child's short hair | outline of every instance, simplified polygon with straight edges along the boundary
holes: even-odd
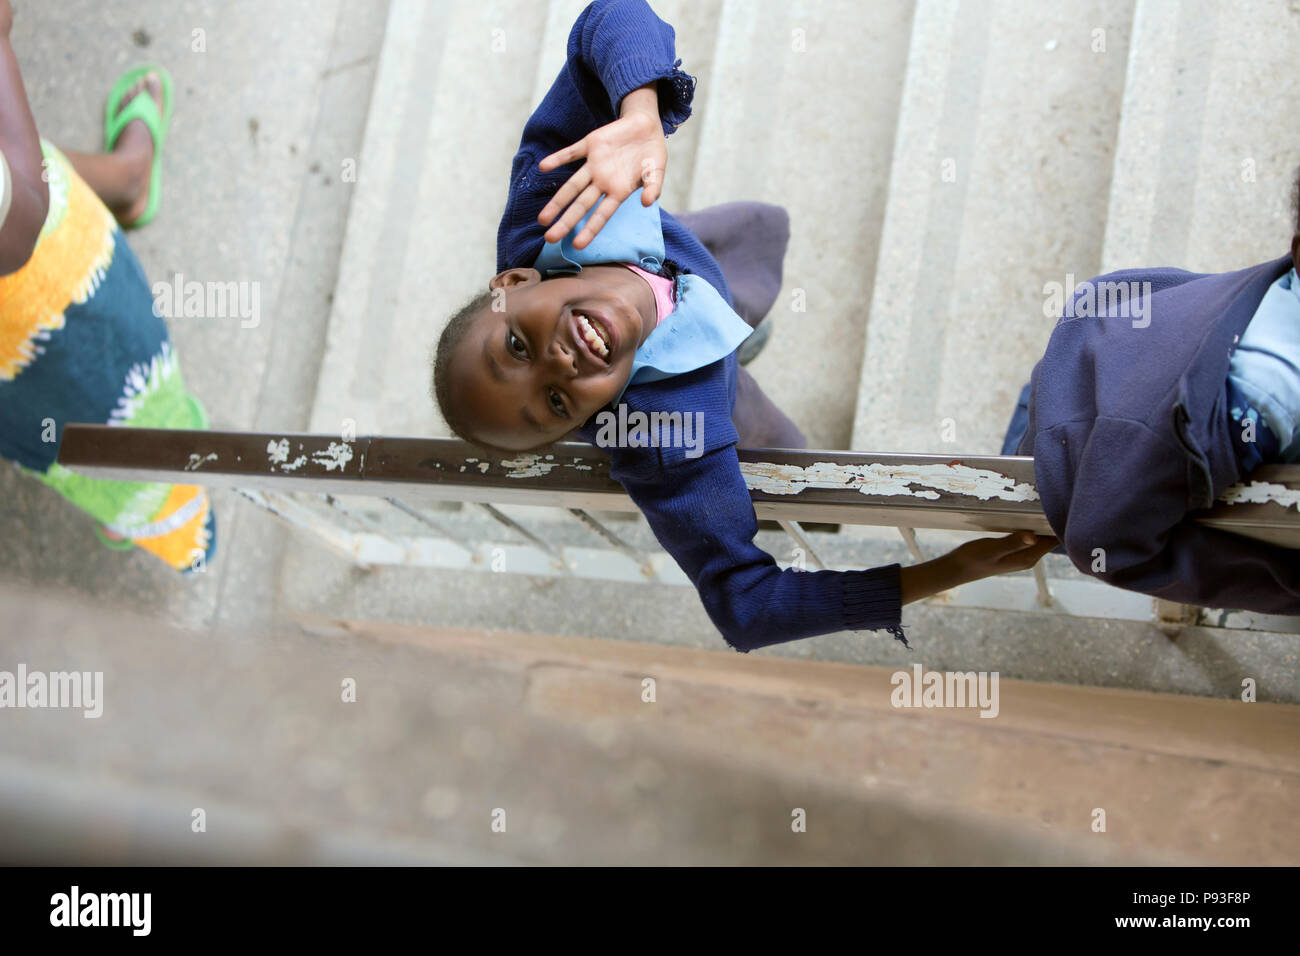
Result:
[[[1295,235],[1300,235],[1300,167],[1297,167],[1296,174],[1296,179],[1293,187],[1292,200],[1295,207]]]
[[[472,434],[462,408],[454,400],[449,381],[449,371],[453,354],[478,313],[492,301],[493,294],[490,289],[477,294],[451,317],[438,340],[433,366],[433,396],[444,419],[455,435],[465,440],[481,444]]]

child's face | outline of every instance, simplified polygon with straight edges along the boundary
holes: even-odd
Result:
[[[630,376],[635,352],[655,327],[656,305],[649,285],[629,269],[616,265],[586,266],[580,274],[543,280],[535,269],[512,269],[495,276],[488,285],[497,292],[493,305],[481,310],[461,339],[452,368],[452,387],[464,408],[473,438],[506,449],[527,450],[562,439],[615,398]]]

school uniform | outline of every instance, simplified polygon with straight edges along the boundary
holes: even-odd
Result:
[[[582,222],[559,243],[547,244],[536,216],[579,164],[543,173],[536,168],[541,159],[614,120],[624,95],[656,80],[665,136],[689,117],[695,79],[678,68],[672,27],[660,20],[643,0],[599,0],[583,10],[570,33],[567,61],[541,104],[527,122],[512,167],[509,195],[498,233],[498,271],[531,265],[546,275],[579,270],[584,265],[622,261],[673,279],[675,306],[638,350],[632,377],[616,402],[631,412],[699,414],[704,425],[697,447],[608,447],[612,474],[642,511],[658,539],[692,581],[712,621],[730,645],[741,651],[842,630],[887,629],[902,641],[899,565],[849,572],[783,570],[752,541],[758,524],[735,452],[740,436],[733,421],[740,373],[735,350],[750,332],[750,324],[735,311],[732,292],[721,267],[696,235],[656,203],[643,208],[638,194],[628,198],[583,251],[571,247]],[[598,445],[595,418],[577,432],[582,439]],[[733,230],[717,228],[712,231],[719,249]]]
[[[1300,614],[1300,552],[1199,525],[1191,518],[1262,462],[1300,459],[1300,297],[1288,275],[1293,266],[1289,256],[1230,273],[1199,274],[1168,268],[1123,270],[1083,283],[1055,328],[1008,431],[1003,453],[1034,456],[1037,486],[1047,518],[1077,569],[1116,586],[1177,602],[1281,614]]]

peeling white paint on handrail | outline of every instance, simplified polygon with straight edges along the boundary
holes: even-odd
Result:
[[[332,471],[336,468],[342,473],[354,456],[350,443],[330,441],[328,448],[311,453],[311,459],[315,464],[324,466],[326,471]],[[267,445],[268,465],[273,472],[278,464],[281,472],[293,472],[308,462],[308,456],[302,453],[289,462],[290,444],[288,438],[282,438],[277,441],[272,439]],[[299,441],[298,450],[303,450],[303,444]]]
[[[312,459],[316,464],[325,466],[326,471],[332,471],[336,467],[342,472],[353,457],[353,452],[350,445],[346,442],[335,442],[331,441],[327,449],[322,451],[317,451],[312,454]]]
[[[545,476],[560,465],[554,461],[555,455],[545,456],[526,454],[515,458],[502,460],[500,464],[506,471],[505,477],[519,479]]]
[[[1262,481],[1252,481],[1247,484],[1243,483],[1234,484],[1225,490],[1219,499],[1229,504],[1249,504],[1273,502],[1281,505],[1285,508],[1294,507],[1300,511],[1300,488],[1289,488],[1285,485]]]
[[[959,463],[922,465],[873,463],[848,465],[829,462],[816,462],[808,466],[747,462],[741,462],[741,468],[750,490],[779,495],[795,495],[807,488],[835,490],[855,489],[865,495],[876,497],[902,496],[938,500],[942,493],[988,500],[994,498],[1017,502],[1038,500],[1037,492],[1030,483],[1017,483],[1013,478],[991,470],[973,468]]]
[[[189,461],[185,466],[184,470],[189,471],[195,471],[208,461],[217,461],[219,456],[215,453],[210,453],[205,456],[197,453],[193,453],[189,455]]]

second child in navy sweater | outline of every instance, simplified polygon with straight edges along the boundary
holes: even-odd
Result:
[[[758,521],[736,455],[737,344],[748,334],[719,265],[693,233],[657,205],[666,163],[666,136],[689,117],[695,80],[677,67],[673,31],[641,0],[599,0],[583,10],[570,33],[567,62],[523,131],[498,236],[498,271],[484,291],[450,320],[439,341],[434,373],[435,393],[448,424],[463,438],[498,450],[521,451],[575,437],[605,447],[611,458],[611,473],[641,509],[658,539],[693,582],[711,619],[729,644],[740,651],[837,631],[884,628],[902,640],[901,605],[978,578],[1032,567],[1057,541],[1027,533],[971,541],[930,563],[849,571],[785,571],[753,543]],[[623,422],[662,416],[704,425],[687,443],[649,445],[610,440],[600,430],[617,404]]]
[[[1300,550],[1231,533],[1198,521],[1219,499],[1274,501],[1280,511],[1294,496],[1284,486],[1250,478],[1259,465],[1300,465],[1300,185],[1297,181],[1294,231],[1289,254],[1233,272],[1205,275],[1172,268],[1125,269],[1082,282],[1065,303],[1042,360],[1036,365],[1004,440],[1003,454],[1032,455],[1044,512],[1076,569],[1115,586],[1188,605],[1300,616]]]

